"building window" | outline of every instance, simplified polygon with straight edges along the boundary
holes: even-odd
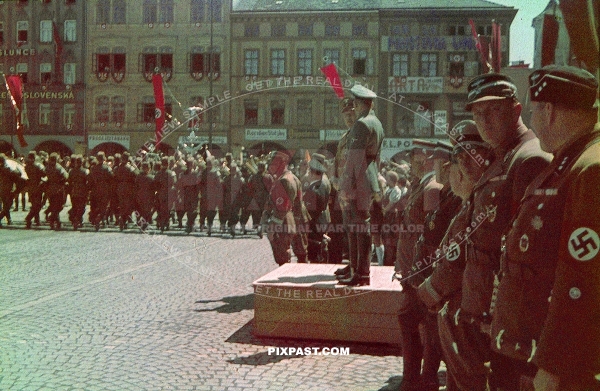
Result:
[[[312,119],[313,115],[312,110],[312,100],[302,99],[297,101],[297,123],[301,126],[305,126],[312,125]]]
[[[339,105],[338,101],[326,100],[324,103],[324,122],[326,126],[336,127],[340,125],[340,120]]]
[[[39,125],[49,125],[51,120],[51,105],[48,103],[44,103],[39,105]]]
[[[46,84],[51,83],[52,79],[52,64],[50,63],[41,63],[40,66],[40,81],[42,84]]]
[[[392,130],[392,136],[409,137],[432,137],[433,122],[431,114],[431,102],[419,102],[403,101],[403,105],[394,106],[394,126]]]
[[[145,123],[155,123],[155,102],[153,97],[144,97],[143,102],[141,106],[141,111],[138,115],[138,121]],[[165,113],[166,111],[166,103],[165,105]]]
[[[298,49],[298,74],[305,76],[312,74],[312,49]]]
[[[298,36],[313,36],[313,23],[299,23],[298,26]]]
[[[259,50],[251,49],[245,51],[244,70],[246,76],[258,76],[259,58]]]
[[[204,22],[205,18],[205,1],[207,0],[192,0],[191,3],[190,16],[191,14],[191,22],[194,23],[199,23]]]
[[[155,48],[146,48],[142,56],[143,73],[146,75],[152,75],[156,71],[169,74],[165,79],[170,79],[173,71],[173,55],[170,48],[161,48],[161,52],[157,52]]]
[[[65,63],[64,66],[64,73],[63,77],[65,86],[66,85],[71,85],[75,84],[76,80],[76,64],[74,63]]]
[[[74,5],[76,2],[76,0],[65,0],[65,4],[68,5]]]
[[[280,76],[284,75],[285,71],[285,51],[282,49],[271,49],[271,75],[276,76]]]
[[[26,63],[17,63],[16,67],[16,71],[20,76],[23,84],[29,83],[28,82],[28,64]]]
[[[471,33],[470,27],[463,25],[451,25],[449,26],[448,27],[448,35],[451,36],[461,36],[470,35]]]
[[[339,66],[340,66],[340,50],[338,49],[324,49],[324,62],[329,63],[334,63]]]
[[[109,123],[109,98],[106,96],[101,96],[96,99],[96,123]]]
[[[125,120],[125,98],[122,96],[114,96],[111,100],[111,120],[115,123],[124,124]]]
[[[463,77],[465,74],[465,54],[449,54],[448,59],[448,67],[449,65],[448,74],[451,77]]]
[[[212,15],[212,21],[215,22],[222,22],[222,0],[209,0],[209,15]]]
[[[392,57],[392,76],[396,77],[409,76],[409,55],[405,53],[395,53]]]
[[[438,32],[437,25],[430,25],[426,24],[421,26],[421,35],[424,36],[434,36],[438,35]]]
[[[65,20],[64,25],[64,41],[67,42],[76,42],[76,31],[77,25],[76,20]]]
[[[109,24],[110,22],[110,0],[99,0],[97,1],[96,10],[96,23],[99,24]]]
[[[271,36],[274,37],[284,37],[286,34],[286,25],[284,24],[273,24],[271,27]]]
[[[220,68],[220,53],[218,48],[214,48],[207,53],[206,54],[206,59],[205,64],[209,65],[206,71],[210,78],[217,78],[221,75]]]
[[[245,27],[244,36],[247,37],[258,37],[259,35],[259,25],[257,24],[251,23],[253,24],[246,24]]]
[[[421,53],[421,59],[420,76],[425,77],[433,77],[437,76],[437,54],[433,53]]]
[[[195,48],[191,55],[190,71],[193,77],[198,80],[202,79],[205,74],[206,74],[204,62],[204,53],[202,48]]]
[[[52,42],[53,32],[53,24],[51,20],[43,20],[41,21],[40,22],[40,42],[43,43],[48,43]]]
[[[160,0],[159,7],[159,23],[173,23],[174,19],[173,10],[174,7],[173,0]]]
[[[244,124],[247,125],[257,125],[258,123],[258,105],[257,101],[251,100],[253,101],[244,101]]]
[[[410,34],[410,26],[406,24],[399,24],[397,25],[392,25],[390,29],[390,35],[393,36],[409,36]]]
[[[367,49],[352,49],[353,67],[353,75],[366,75],[366,69]]]
[[[124,74],[126,70],[126,57],[125,48],[115,48],[113,53],[112,56],[112,67],[113,73],[122,73]]]
[[[20,44],[24,44],[28,42],[28,30],[29,22],[27,21],[17,21],[17,43]]]
[[[326,23],[325,28],[325,36],[328,37],[333,37],[340,36],[340,27],[339,23]]]
[[[271,104],[271,124],[276,125],[281,125],[285,123],[285,102],[283,101],[272,101]]]
[[[156,23],[157,21],[158,10],[157,7],[157,0],[144,0],[143,5],[143,23],[147,24],[152,23]]]
[[[113,0],[113,23],[116,24],[126,24],[126,0]]]
[[[367,24],[365,23],[362,23],[358,24],[353,24],[352,29],[352,35],[355,37],[364,37],[368,35],[368,31]]]
[[[75,104],[69,103],[68,103],[64,105],[63,110],[63,125],[68,126],[73,126],[75,122],[75,118],[76,112]]]
[[[487,36],[491,36],[492,34],[492,26],[490,25],[486,25],[488,26],[477,26],[477,33],[478,35]]]

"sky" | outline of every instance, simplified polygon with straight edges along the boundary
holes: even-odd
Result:
[[[513,7],[518,10],[511,26],[510,37],[510,62],[522,60],[527,64],[533,65],[534,39],[534,30],[532,26],[532,20],[544,10],[548,4],[550,0],[487,0],[494,3]]]

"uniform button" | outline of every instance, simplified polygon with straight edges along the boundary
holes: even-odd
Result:
[[[569,294],[570,298],[571,298],[575,300],[579,299],[581,296],[581,292],[579,288],[575,287],[574,287],[570,289]]]
[[[494,192],[492,192],[491,195],[493,197],[495,197],[496,193]]]
[[[539,209],[537,210],[541,210],[543,208],[544,204],[542,203],[540,203],[537,208]]]

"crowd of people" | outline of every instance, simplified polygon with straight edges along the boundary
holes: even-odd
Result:
[[[238,223],[244,233],[250,218],[257,235],[267,234],[276,264],[283,265],[296,257],[298,263],[349,263],[335,272],[340,284],[351,286],[370,285],[370,262],[395,267],[394,277],[400,282],[399,315],[404,363],[401,391],[437,390],[440,361],[447,363],[447,390],[484,390],[600,390],[600,320],[597,309],[600,302],[600,161],[600,127],[595,106],[599,82],[588,71],[568,66],[548,66],[533,72],[528,80],[532,114],[531,129],[523,122],[515,84],[510,78],[497,72],[478,76],[469,83],[467,107],[474,119],[459,122],[449,131],[449,141],[414,140],[406,161],[381,161],[379,157],[384,131],[374,112],[375,92],[357,84],[351,89],[352,97],[341,100],[340,113],[349,130],[340,140],[335,157],[315,152],[292,167],[292,155],[283,150],[237,162],[228,154],[220,160],[205,152],[193,155],[131,157],[128,153],[63,159],[59,155],[30,152],[24,161],[27,180],[0,155],[0,198],[3,206],[0,216],[9,222],[12,202],[25,190],[32,206],[25,220],[27,229],[39,224],[42,204],[47,203],[47,220],[53,229],[61,229],[60,213],[69,195],[72,207],[67,214],[74,229],[81,227],[89,204],[89,221],[97,230],[113,221],[123,229],[134,222],[143,231],[153,224],[161,231],[176,227],[190,232],[198,228],[211,235],[217,215],[221,230],[235,236]]]

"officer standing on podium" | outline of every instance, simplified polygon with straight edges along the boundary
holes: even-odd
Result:
[[[344,214],[344,224],[348,235],[350,264],[351,268],[350,273],[340,276],[340,284],[353,286],[370,284],[370,257],[371,251],[370,210],[374,200],[381,200],[381,191],[378,180],[378,168],[377,163],[384,135],[382,124],[373,112],[373,100],[377,97],[376,93],[361,85],[356,84],[350,91],[355,96],[354,107],[358,119],[350,129],[347,136],[347,155],[340,186],[340,201]]]

